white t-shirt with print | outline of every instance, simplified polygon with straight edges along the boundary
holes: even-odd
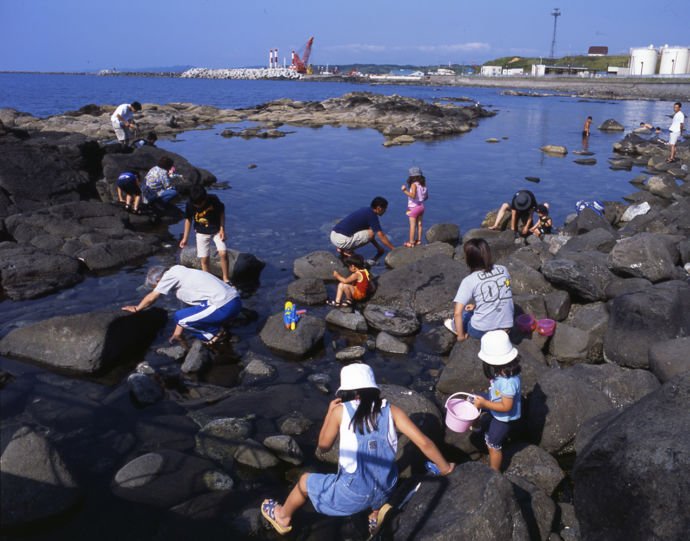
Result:
[[[181,265],[175,265],[165,272],[154,290],[161,294],[166,295],[173,290],[178,299],[189,305],[198,305],[205,301],[210,305],[220,307],[239,296],[237,290],[211,274],[197,269],[191,269]]]
[[[513,318],[514,308],[509,273],[503,265],[494,265],[492,271],[488,272],[482,271],[475,271],[461,281],[454,302],[466,305],[473,300],[476,306],[471,320],[472,328],[481,331],[486,331],[509,328],[513,327]]]

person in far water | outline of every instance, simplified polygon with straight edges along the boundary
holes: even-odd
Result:
[[[582,134],[582,136],[583,150],[586,151],[588,146],[588,139],[590,135],[590,128],[592,121],[592,117],[588,116],[586,121],[583,127]]]

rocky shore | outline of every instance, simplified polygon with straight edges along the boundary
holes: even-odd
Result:
[[[382,384],[383,394],[400,408],[459,465],[446,479],[423,476],[423,458],[409,441],[401,438],[398,458],[402,479],[395,504],[421,479],[422,485],[401,514],[395,515],[383,537],[398,539],[677,539],[687,531],[690,418],[686,404],[690,395],[690,279],[690,143],[678,144],[677,163],[666,164],[667,147],[630,133],[614,146],[617,164],[644,165],[646,172],[630,180],[636,190],[618,202],[606,202],[603,216],[590,209],[571,215],[553,234],[538,238],[480,227],[462,233],[455,224],[434,224],[426,233],[427,245],[390,251],[374,297],[355,309],[326,309],[327,288],[334,268],[346,272],[332,251],[295,255],[292,281],[279,301],[290,300],[311,308],[291,332],[282,325],[282,314],[257,314],[245,309],[233,326],[231,342],[214,351],[195,343],[152,351],[151,344],[167,317],[161,308],[132,315],[119,311],[58,316],[14,329],[0,340],[0,354],[44,367],[37,384],[21,370],[0,373],[1,484],[0,525],[3,535],[96,536],[106,524],[112,536],[136,538],[275,538],[262,527],[258,506],[263,496],[282,497],[302,471],[334,471],[338,448],[318,454],[314,445],[342,363],[383,353],[393,366],[414,347],[441,361],[438,370],[420,370],[408,386]],[[181,193],[194,183],[212,186],[215,176],[162,149],[140,148],[128,154],[99,143],[107,137],[109,107],[88,106],[80,113],[41,120],[8,110],[0,110],[0,285],[9,300],[33,298],[74,285],[89,273],[136,263],[171,241],[164,225],[181,218],[172,207],[161,217],[129,215],[112,204],[115,178],[122,169],[147,169],[168,153],[184,178]],[[445,428],[443,404],[451,392],[483,392],[488,387],[477,360],[478,340],[459,342],[442,325],[460,281],[469,273],[460,243],[478,236],[487,240],[497,261],[509,269],[516,311],[556,321],[553,337],[513,328],[510,337],[522,356],[523,432],[505,447],[502,475],[488,468],[483,439],[476,433],[457,434]],[[477,107],[461,108],[415,104],[406,98],[353,94],[312,105],[282,100],[251,109],[231,112],[193,105],[144,106],[145,121],[177,132],[235,118],[263,123],[368,125],[393,138],[388,127],[402,126],[412,138],[440,137],[487,114]],[[305,510],[296,516],[295,529],[303,539],[366,539],[366,515],[334,519]],[[257,281],[264,264],[252,254],[234,254],[233,277]],[[198,376],[215,367],[228,371],[227,385],[203,384]],[[111,388],[85,379],[117,369],[124,383]],[[295,361],[316,354],[326,358],[320,371]],[[245,330],[259,316],[267,318],[256,338]],[[327,328],[347,337],[324,343]],[[193,256],[181,254],[183,265],[197,261]],[[482,225],[494,222],[491,210]]]

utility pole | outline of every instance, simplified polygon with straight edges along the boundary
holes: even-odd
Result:
[[[554,8],[551,14],[554,18],[553,36],[551,45],[550,56],[551,59],[554,59],[554,54],[556,39],[556,35],[557,19],[561,14],[559,8]]]

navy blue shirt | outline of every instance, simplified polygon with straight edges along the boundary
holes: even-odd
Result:
[[[374,233],[382,231],[379,221],[379,217],[371,207],[363,207],[353,212],[334,226],[333,231],[349,237],[362,230],[372,229]]]
[[[191,202],[187,202],[186,209],[186,218],[193,222],[195,232],[205,234],[210,234],[214,235],[220,231],[221,217],[225,210],[224,204],[219,200],[217,196],[208,194],[202,207],[195,207]]]

